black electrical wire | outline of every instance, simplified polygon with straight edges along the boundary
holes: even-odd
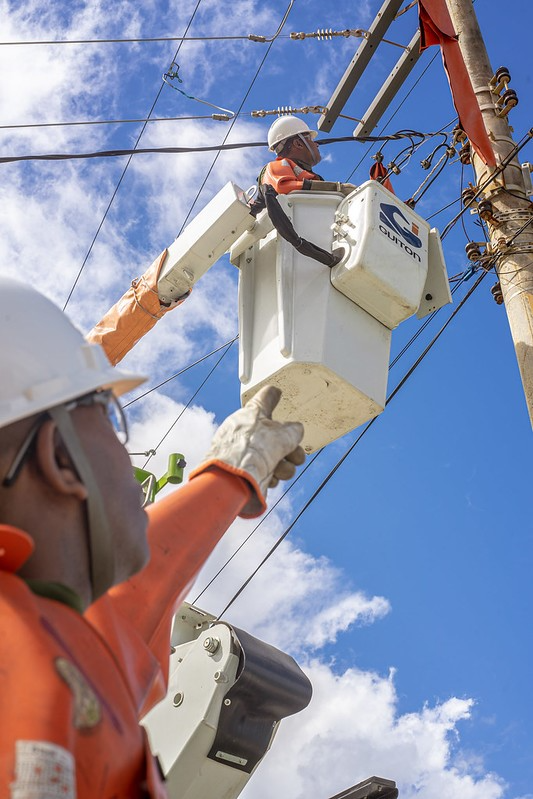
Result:
[[[420,81],[434,62],[438,54],[439,53],[435,53],[422,72],[393,113],[381,127],[380,132],[383,132],[394,118]],[[349,182],[351,178],[367,157],[372,148],[368,148],[365,153],[346,179],[345,182]]]
[[[283,500],[296,483],[300,480],[324,450],[324,448],[320,448],[307,462],[303,469],[299,470],[295,478],[275,502],[267,511],[247,536],[218,570],[200,592],[197,597],[193,600],[192,604],[195,605],[203,595],[248,542],[258,529],[267,519],[270,515]]]
[[[0,163],[11,163],[27,161],[50,161],[83,160],[97,158],[130,156],[121,177],[120,183],[134,155],[151,154],[169,154],[215,152],[229,150],[263,147],[268,147],[268,142],[245,142],[229,144],[225,143],[240,112],[237,112],[227,133],[222,144],[191,147],[165,147],[117,149],[91,152],[92,153],[59,153],[33,154],[18,156],[0,156]],[[355,137],[341,137],[316,141],[321,145],[343,142],[373,142],[394,140],[411,137],[413,132],[400,131],[389,136]],[[138,142],[150,119],[148,117],[137,140]],[[430,134],[416,133],[418,137],[427,137],[435,134]],[[246,97],[253,86],[253,81],[248,90]],[[260,66],[264,63],[267,53]],[[259,69],[254,79],[258,77]]]
[[[224,351],[193,394],[157,444],[155,448],[152,449],[149,456],[143,466],[145,468],[153,456],[170,433],[185,412],[208,381],[216,369],[228,353],[236,339],[229,342]]]
[[[71,288],[63,307],[63,311],[66,309],[87,262],[92,252],[94,246],[117,194],[124,179],[133,156],[133,154],[143,135],[149,118],[150,118],[162,92],[165,83],[162,81],[147,116],[147,120],[143,125],[135,141],[134,149],[129,156],[103,215],[102,219],[96,231]],[[186,35],[193,21],[202,0],[198,0],[187,25],[185,32]],[[183,42],[181,41],[173,58],[173,61],[177,58]]]
[[[313,456],[290,484],[252,530],[213,576],[194,600],[192,604],[196,604],[201,597],[248,542],[262,524],[269,516],[287,495],[315,461],[324,451],[324,446],[313,455]],[[417,331],[393,360],[389,366],[389,371],[394,367],[441,310],[437,309],[427,318]],[[458,283],[452,290],[452,295],[457,291],[464,280],[464,275],[461,275],[461,283]]]
[[[164,385],[180,376],[226,347],[234,343],[238,339],[238,335],[226,342],[210,352],[201,357],[195,361],[144,392],[122,406],[125,409],[160,388]]]
[[[377,420],[380,416],[375,416],[366,426],[321,482],[310,498],[304,505],[293,520],[276,541],[252,573],[233,596],[221,612],[217,615],[217,620],[221,618],[247,587],[251,581],[276,550],[291,531],[302,516],[326,486],[363,437]],[[483,272],[435,336],[400,381],[387,399],[387,405],[391,402],[426,356],[454,318],[488,273]]]
[[[466,203],[464,207],[447,225],[444,229],[441,236],[442,240],[447,235],[461,217],[474,203],[479,197],[487,186],[491,184],[498,175],[502,173],[513,159],[533,137],[533,129],[532,127],[512,149],[509,153],[488,177],[483,184],[477,187],[474,197]]]

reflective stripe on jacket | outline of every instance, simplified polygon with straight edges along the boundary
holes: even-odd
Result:
[[[267,165],[261,177],[261,184],[271,184],[278,194],[285,194],[304,189],[304,180],[321,180],[321,177],[300,167],[296,162],[286,158],[278,157]]]

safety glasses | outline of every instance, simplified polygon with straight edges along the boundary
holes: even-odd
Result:
[[[128,440],[128,431],[126,419],[122,408],[112,390],[105,390],[90,393],[64,404],[65,409],[70,412],[79,407],[89,407],[95,405],[101,405],[120,442],[125,445]],[[27,435],[14,458],[8,471],[2,482],[3,487],[11,487],[17,479],[24,464],[30,455],[38,432],[44,421],[49,417],[46,411],[38,419]]]

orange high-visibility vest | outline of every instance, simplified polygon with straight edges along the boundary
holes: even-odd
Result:
[[[321,177],[300,167],[296,162],[290,159],[282,157],[278,157],[273,161],[269,162],[263,172],[260,178],[261,184],[271,184],[278,194],[287,194],[290,192],[304,189],[304,180],[321,180]]]
[[[142,797],[164,799],[167,795],[158,767],[150,752],[145,732],[137,722],[163,696],[166,690],[172,617],[193,579],[220,538],[249,499],[249,488],[243,479],[217,469],[199,473],[192,481],[149,508],[151,562],[137,575],[106,593],[83,616],[59,601],[35,595],[16,572],[32,552],[31,540],[24,532],[0,524],[0,690],[2,714],[0,729],[0,786],[19,790],[18,796],[58,795],[70,799],[136,799]]]

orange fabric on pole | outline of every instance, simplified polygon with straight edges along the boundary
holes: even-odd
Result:
[[[392,193],[395,194],[392,184],[390,180],[387,176],[387,170],[382,162],[377,162],[372,165],[370,172],[370,178],[379,182],[387,189]]]
[[[130,288],[87,335],[87,341],[101,345],[111,363],[116,366],[142,337],[152,329],[162,316],[180,304],[186,297],[167,308],[160,305],[157,289],[157,280],[167,254],[166,248],[154,261],[142,276],[133,280]]]
[[[481,112],[464,61],[448,10],[444,0],[419,0],[419,14],[421,37],[421,51],[432,45],[439,45],[450,86],[454,105],[459,117],[460,125],[467,135],[474,150],[487,166],[496,166],[496,161],[492,145],[486,130]]]

